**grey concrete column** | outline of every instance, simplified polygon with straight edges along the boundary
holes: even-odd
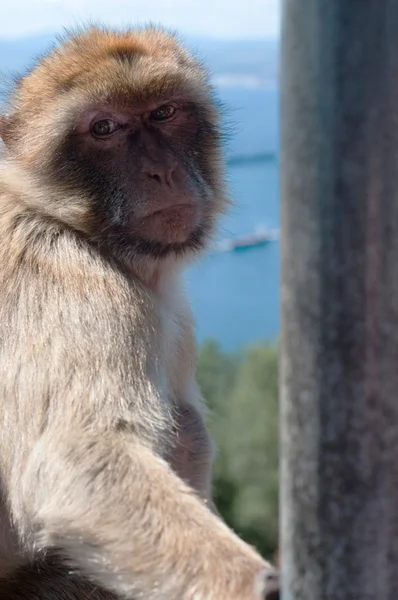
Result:
[[[283,0],[281,105],[282,281],[281,402],[281,531],[283,600],[398,600],[398,0]]]

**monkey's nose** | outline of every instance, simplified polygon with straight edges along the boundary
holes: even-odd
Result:
[[[143,173],[149,178],[157,182],[162,185],[166,185],[170,187],[173,185],[173,174],[175,170],[175,165],[160,166],[154,165],[148,165],[143,168]]]

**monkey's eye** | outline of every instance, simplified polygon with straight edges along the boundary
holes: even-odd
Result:
[[[110,119],[104,119],[96,122],[91,125],[91,133],[96,137],[100,138],[108,136],[114,133],[119,127],[118,123]]]
[[[173,106],[169,105],[165,105],[158,108],[151,112],[150,116],[151,120],[156,121],[164,121],[168,120],[173,117],[176,111],[176,110]]]

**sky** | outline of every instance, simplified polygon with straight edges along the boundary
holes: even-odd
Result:
[[[100,21],[107,25],[115,26],[151,22],[175,29],[184,35],[213,37],[218,38],[278,38],[280,11],[280,0],[0,0],[0,38],[17,38],[34,36],[46,33],[60,32],[64,26],[73,26],[89,20]]]

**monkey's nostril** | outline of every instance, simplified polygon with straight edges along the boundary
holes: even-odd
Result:
[[[148,178],[155,181],[160,184],[171,186],[172,186],[173,182],[173,171],[171,168],[170,170],[166,170],[162,172],[156,172],[146,171],[145,174],[146,174]]]
[[[156,181],[161,184],[162,183],[163,183],[164,178],[162,178],[160,174],[156,173],[151,173],[147,172],[146,175],[151,179]]]

